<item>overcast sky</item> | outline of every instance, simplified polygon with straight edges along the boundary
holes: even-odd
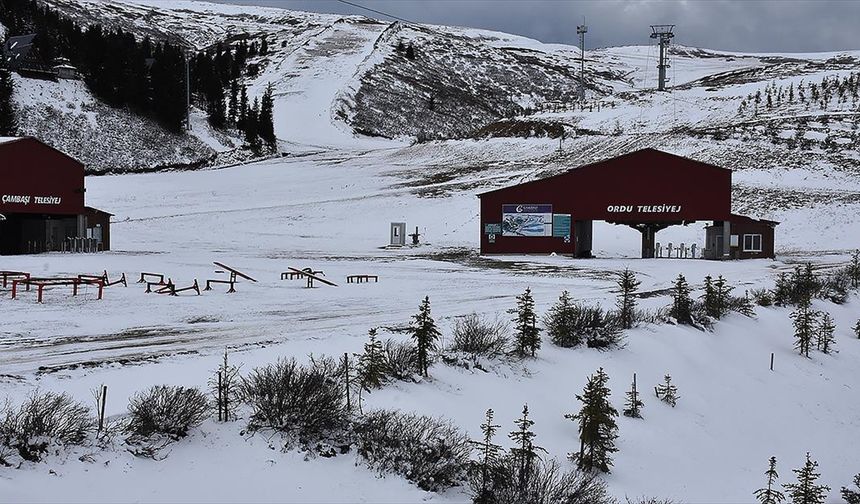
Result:
[[[860,0],[758,0],[696,0],[676,1],[641,0],[619,1],[513,0],[348,0],[360,5],[417,22],[485,28],[523,35],[543,41],[577,44],[576,25],[581,23],[584,15],[588,26],[586,47],[598,47],[649,43],[650,24],[677,24],[675,43],[706,48],[740,51],[801,52],[860,49]],[[390,19],[335,0],[216,0],[229,3],[274,6],[307,11],[347,14],[361,14],[381,19]]]

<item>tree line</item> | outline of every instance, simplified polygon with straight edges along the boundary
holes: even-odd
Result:
[[[79,70],[91,92],[104,102],[114,107],[124,107],[144,116],[154,118],[168,130],[178,133],[183,130],[187,112],[186,86],[191,90],[191,101],[206,111],[210,124],[218,129],[235,128],[242,132],[247,143],[253,150],[274,150],[275,140],[273,121],[273,91],[270,85],[262,96],[249,101],[246,87],[240,84],[241,77],[255,75],[257,67],[249,64],[249,57],[268,54],[268,43],[264,38],[259,45],[254,41],[240,40],[232,46],[221,44],[190,56],[182,45],[168,41],[154,41],[147,36],[139,40],[131,33],[120,28],[106,28],[99,24],[92,24],[85,28],[51,8],[34,0],[0,0],[0,20],[8,29],[9,34],[35,33],[34,47],[43,61],[48,64],[58,57],[65,57]],[[0,68],[0,128],[7,122],[6,117],[15,114],[11,104],[11,82],[5,72]],[[186,73],[191,75],[186,84]]]

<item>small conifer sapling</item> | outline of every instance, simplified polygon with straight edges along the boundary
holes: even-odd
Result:
[[[776,482],[779,476],[776,470],[776,457],[772,456],[769,460],[769,465],[768,469],[765,473],[767,480],[767,486],[757,490],[754,493],[760,504],[779,504],[785,500],[784,494],[775,488],[776,486]]]
[[[664,376],[664,382],[655,387],[655,393],[657,398],[675,408],[678,399],[680,398],[677,393],[677,387],[672,382],[671,376],[668,374]]]

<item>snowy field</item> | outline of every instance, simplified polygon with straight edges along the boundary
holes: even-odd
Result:
[[[639,233],[612,225],[595,226],[596,260],[576,260],[560,257],[481,258],[477,253],[479,189],[452,191],[440,197],[418,197],[401,176],[406,165],[424,162],[422,148],[309,155],[214,171],[112,176],[88,179],[88,204],[113,211],[112,253],[72,255],[54,254],[2,258],[0,268],[52,275],[108,272],[113,277],[125,271],[131,284],[108,288],[100,302],[91,289],[74,299],[61,289],[47,290],[45,304],[38,305],[31,291],[12,301],[7,291],[0,300],[0,393],[18,401],[34,389],[64,391],[89,404],[92,388],[109,385],[108,416],[123,415],[130,394],[159,383],[204,387],[225,347],[245,372],[282,357],[361,352],[369,327],[381,327],[382,337],[405,338],[404,334],[387,330],[405,326],[426,294],[446,338],[455,317],[473,312],[504,317],[524,288],[530,287],[543,314],[565,288],[577,299],[611,306],[614,300],[613,273],[630,266],[642,281],[642,307],[657,308],[670,303],[663,289],[681,272],[697,287],[705,275],[724,275],[738,292],[772,284],[775,274],[808,257],[822,266],[846,260],[839,242],[808,248],[817,232],[799,211],[782,215],[795,231],[778,234],[778,249],[795,251],[774,261],[638,260]],[[509,431],[524,402],[530,404],[538,443],[563,463],[578,444],[576,426],[562,416],[579,408],[573,395],[580,393],[588,375],[601,366],[609,373],[613,402],[619,410],[634,372],[644,391],[671,372],[682,398],[674,410],[646,395],[645,420],[620,419],[619,452],[607,481],[614,496],[662,495],[683,502],[749,502],[771,455],[778,457],[784,483],[809,450],[820,465],[823,482],[837,490],[860,470],[855,440],[860,427],[859,374],[860,343],[849,330],[860,315],[860,300],[842,306],[818,303],[835,317],[837,354],[802,358],[792,350],[793,332],[787,309],[758,308],[754,320],[733,314],[709,332],[667,325],[646,325],[627,332],[627,346],[610,352],[562,349],[545,342],[536,359],[517,364],[498,363],[485,372],[435,364],[423,383],[395,383],[367,396],[367,407],[384,407],[448,417],[477,438],[485,409],[494,408],[503,434]],[[225,425],[208,421],[172,447],[164,461],[136,458],[123,449],[82,448],[50,456],[47,462],[0,470],[0,502],[253,501],[323,502],[461,502],[469,499],[463,488],[430,495],[395,475],[380,478],[351,455],[305,460],[304,453],[281,451],[276,438],[241,436],[243,420]],[[260,281],[239,283],[235,294],[226,295],[224,285],[202,295],[172,297],[147,294],[136,281],[141,271],[165,273],[180,287],[218,277],[212,261],[227,263]],[[418,225],[424,245],[397,250],[384,249],[392,221],[407,221],[410,232]],[[340,286],[305,289],[303,281],[278,280],[289,266],[319,269]],[[690,243],[702,238],[701,224],[661,231],[657,240]],[[839,235],[858,235],[852,207],[833,207],[826,210],[840,221]],[[348,274],[378,274],[379,284],[345,284]],[[513,146],[500,141],[485,148],[508,149]],[[770,352],[775,354],[775,372],[768,371]]]

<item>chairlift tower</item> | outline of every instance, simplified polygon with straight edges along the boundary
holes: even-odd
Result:
[[[585,20],[583,17],[583,24],[577,26],[576,30],[579,37],[579,43],[581,51],[581,59],[580,57],[581,67],[579,79],[579,91],[580,99],[584,100],[585,96],[584,73],[584,58],[585,36],[587,32],[587,25],[585,25]]]
[[[667,62],[667,50],[670,42],[674,35],[672,31],[675,25],[651,25],[652,32],[650,38],[659,40],[659,61],[657,66],[658,70],[658,91],[666,91],[666,70],[669,66]]]

